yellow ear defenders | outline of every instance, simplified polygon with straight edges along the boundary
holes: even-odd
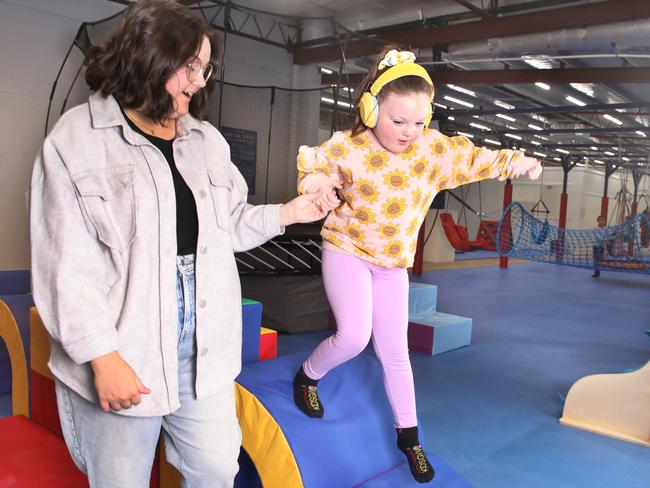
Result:
[[[421,66],[412,62],[403,62],[389,68],[376,79],[371,86],[369,92],[365,92],[360,99],[358,106],[361,119],[364,124],[369,128],[374,128],[377,123],[379,111],[379,103],[377,99],[377,95],[384,86],[390,82],[396,79],[407,76],[418,76],[422,78],[433,87],[433,83],[427,71]],[[432,107],[429,103],[429,109],[425,118],[424,124],[427,128],[432,118]],[[433,91],[432,89],[431,102],[433,101]]]

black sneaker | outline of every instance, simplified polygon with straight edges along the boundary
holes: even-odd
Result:
[[[434,479],[435,472],[421,446],[419,444],[412,447],[409,447],[402,451],[406,456],[408,460],[411,472],[415,480],[420,483],[427,483]]]
[[[308,416],[314,418],[322,418],[324,414],[324,409],[318,395],[317,384],[318,380],[313,380],[307,377],[301,367],[294,379],[293,387],[294,391],[294,401],[297,407]]]

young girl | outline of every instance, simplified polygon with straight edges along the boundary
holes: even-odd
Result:
[[[379,56],[359,87],[360,98],[355,123],[351,131],[337,132],[328,141],[317,147],[301,146],[298,158],[299,192],[323,191],[323,203],[331,209],[322,229],[323,245],[322,264],[324,287],[337,322],[337,333],[323,341],[303,364],[294,380],[294,397],[296,405],[310,417],[322,417],[325,409],[318,396],[317,383],[328,371],[361,353],[372,336],[374,349],[383,369],[386,392],[393,411],[397,434],[397,446],[406,455],[413,477],[420,482],[429,482],[435,474],[419,443],[413,378],[407,349],[408,303],[408,268],[412,265],[419,228],[437,192],[488,178],[503,180],[527,173],[534,180],[541,172],[541,163],[514,150],[492,150],[476,147],[465,137],[448,137],[428,127],[434,90],[432,82],[425,69],[414,63],[415,57],[411,52],[385,51]],[[336,188],[341,198],[340,206],[334,192]]]

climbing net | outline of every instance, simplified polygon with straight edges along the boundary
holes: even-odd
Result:
[[[497,250],[500,255],[534,261],[551,263],[583,268],[593,268],[597,265],[600,270],[645,273],[650,273],[650,224],[648,212],[643,212],[619,225],[593,229],[565,229],[552,225],[546,220],[538,220],[518,202],[513,202],[505,211],[499,223],[497,234]]]

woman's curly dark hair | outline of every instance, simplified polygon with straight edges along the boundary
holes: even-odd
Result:
[[[173,99],[164,86],[171,75],[195,56],[201,45],[204,36],[208,37],[211,48],[211,63],[218,68],[222,49],[215,29],[188,9],[172,0],[141,0],[128,9],[119,27],[104,44],[90,48],[85,60],[86,69],[85,78],[92,91],[100,91],[103,96],[113,95],[123,107],[137,109],[153,120],[163,122],[173,113]],[[190,102],[189,111],[196,118],[205,120],[205,104],[215,85],[215,76],[208,80],[205,88],[195,93]]]

